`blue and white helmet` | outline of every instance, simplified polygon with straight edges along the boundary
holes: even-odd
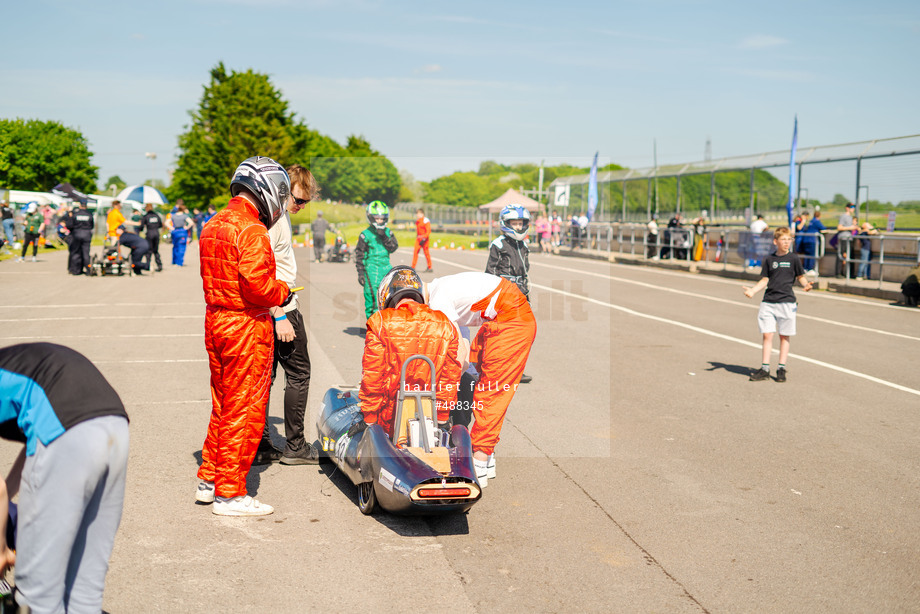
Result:
[[[291,183],[287,172],[282,166],[270,158],[259,156],[255,156],[243,161],[237,168],[231,181],[230,190],[233,197],[245,190],[257,199],[256,207],[259,213],[259,220],[269,229],[280,219],[291,195]]]
[[[36,212],[38,207],[38,203],[35,201],[31,201],[27,204],[26,209],[27,213],[31,214]]]
[[[509,237],[521,241],[527,238],[530,219],[529,213],[523,206],[515,204],[511,204],[504,207],[501,212],[499,217],[500,227],[503,233]],[[523,220],[523,227],[519,230],[513,229],[508,223],[514,220]]]

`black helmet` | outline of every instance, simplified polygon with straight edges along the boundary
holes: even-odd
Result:
[[[255,196],[260,220],[267,228],[271,228],[277,220],[281,217],[291,195],[291,186],[290,179],[285,169],[271,158],[256,156],[247,159],[238,166],[231,181],[230,192],[234,197],[244,190]]]
[[[399,265],[392,268],[388,274],[384,277],[378,289],[378,307],[382,309],[393,307],[403,298],[409,297],[422,304],[426,303],[424,283],[418,274],[411,266]]]

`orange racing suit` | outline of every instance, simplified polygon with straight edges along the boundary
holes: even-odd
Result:
[[[398,307],[385,309],[374,313],[368,321],[362,365],[363,372],[360,392],[361,408],[366,424],[379,423],[387,434],[391,436],[402,366],[407,358],[415,354],[422,354],[432,359],[436,373],[438,422],[446,422],[456,398],[461,369],[457,356],[459,338],[456,328],[443,314],[415,301],[409,301]],[[406,385],[409,391],[430,390],[431,376],[428,364],[420,360],[411,362],[407,370]]]
[[[429,219],[423,216],[422,218],[416,220],[417,236],[413,253],[412,267],[416,269],[420,248],[424,253],[428,269],[432,269],[432,264],[429,247],[431,230],[431,223]]]
[[[536,333],[536,321],[526,298],[513,282],[487,273],[467,272],[438,278],[429,284],[430,306],[441,311],[458,326],[481,326],[471,345],[470,362],[475,365],[481,377],[474,391],[473,402],[476,418],[471,433],[473,450],[491,454],[498,441],[504,418],[526,364]]]
[[[209,357],[211,376],[212,413],[202,452],[202,464],[198,473],[199,479],[215,483],[216,494],[224,498],[246,495],[246,478],[262,434],[271,379],[270,374],[273,357],[273,322],[267,308],[280,305],[290,293],[286,283],[275,279],[275,261],[266,228],[259,222],[257,208],[244,198],[236,197],[204,227],[200,240],[200,268],[207,308],[205,320],[205,344]]]

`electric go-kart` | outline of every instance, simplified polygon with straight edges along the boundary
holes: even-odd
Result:
[[[435,405],[435,370],[432,360],[422,355],[414,355],[403,364],[392,436],[388,437],[380,425],[373,424],[351,437],[347,434],[352,424],[361,418],[357,391],[344,391],[334,388],[327,390],[317,426],[322,449],[345,475],[358,487],[358,505],[363,514],[372,514],[378,506],[391,513],[425,515],[465,512],[481,498],[481,490],[476,479],[469,431],[463,425],[456,425],[447,433],[438,429]],[[414,360],[424,360],[430,365],[431,387],[426,391],[408,391],[405,384],[407,365]]]
[[[348,244],[341,235],[338,235],[333,245],[329,246],[327,249],[327,262],[347,262],[351,256]]]

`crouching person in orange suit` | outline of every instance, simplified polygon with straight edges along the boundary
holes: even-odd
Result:
[[[383,279],[378,292],[378,304],[382,307],[368,319],[363,359],[360,397],[363,422],[359,421],[348,433],[352,435],[366,428],[366,424],[378,423],[388,435],[392,434],[393,422],[403,363],[412,355],[422,354],[433,360],[436,373],[437,418],[441,428],[448,430],[451,408],[456,403],[457,387],[461,374],[461,366],[458,359],[459,339],[457,329],[444,314],[430,308],[425,303],[425,289],[422,280],[413,268],[401,265],[393,268]],[[407,368],[406,385],[409,390],[428,390],[432,384],[428,363],[419,360],[411,363]]]

